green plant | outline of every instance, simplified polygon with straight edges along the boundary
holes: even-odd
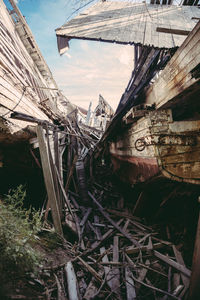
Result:
[[[41,221],[40,212],[30,207],[28,210],[23,207],[24,201],[26,194],[24,190],[22,184],[15,190],[11,190],[7,196],[0,202],[0,272],[0,276],[10,275],[14,272],[19,274],[23,274],[28,271],[34,271],[39,264],[40,258],[37,252],[33,247],[36,236],[36,233],[40,230],[41,226]]]

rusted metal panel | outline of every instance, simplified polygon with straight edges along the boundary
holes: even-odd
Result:
[[[113,165],[113,169],[114,171],[121,180],[125,182],[129,182],[131,184],[135,184],[140,182],[144,182],[150,179],[154,176],[159,174],[159,169],[158,165],[157,160],[156,158],[143,158],[139,157],[123,156],[112,154],[111,155],[111,160]]]

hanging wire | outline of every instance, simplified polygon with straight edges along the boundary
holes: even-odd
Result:
[[[67,21],[75,14],[80,11],[80,10],[88,5],[93,2],[97,0],[90,0],[90,1],[82,5],[82,7],[80,4],[79,8],[75,9],[67,19],[66,21]]]
[[[26,87],[23,87],[23,91],[21,96],[17,104],[11,109],[8,109],[10,110],[6,113],[0,116],[3,117],[4,117],[10,113],[10,111],[14,112],[14,111],[20,103],[21,102],[23,97],[26,90]],[[4,107],[6,106],[2,105],[0,106],[4,106]]]

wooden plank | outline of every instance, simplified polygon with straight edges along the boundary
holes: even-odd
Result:
[[[118,225],[112,220],[108,214],[109,213],[106,213],[101,205],[94,197],[89,191],[88,193],[89,195],[93,201],[97,206],[99,209],[99,210],[104,217],[120,232],[136,246],[140,248],[140,246],[138,242],[134,239]]]
[[[125,267],[125,272],[126,288],[127,300],[132,300],[137,299],[136,297],[135,284],[133,279],[133,275],[129,267]],[[128,255],[125,252],[125,257],[132,269],[136,268],[135,267],[135,265]]]
[[[191,271],[182,265],[174,261],[166,256],[162,254],[157,251],[154,250],[153,252],[155,256],[169,265],[178,270],[188,277],[190,278],[191,274]]]
[[[46,137],[48,154],[49,156],[50,166],[53,178],[54,186],[55,189],[58,206],[61,220],[63,219],[63,205],[64,203],[61,191],[59,187],[58,177],[59,178],[60,178],[60,174],[56,174],[57,172],[57,167],[55,163],[55,159],[56,155],[55,150],[53,136],[53,134],[50,134],[48,128],[46,128]]]
[[[80,296],[78,287],[78,283],[76,277],[72,262],[70,261],[69,261],[64,268],[66,277],[67,278],[68,292],[69,300],[80,300]]]
[[[183,35],[188,35],[191,31],[176,29],[161,27],[157,27],[156,30],[158,32],[168,33],[172,34]]]
[[[86,252],[89,252],[93,251],[99,247],[103,242],[104,241],[109,237],[110,237],[110,236],[114,231],[114,229],[109,229],[102,237],[100,241],[96,241],[91,245],[91,249],[90,249]],[[123,219],[121,219],[115,224],[120,225],[122,223]]]
[[[199,282],[200,274],[200,213],[199,216],[196,233],[196,237],[194,249],[193,258],[192,269],[192,273],[190,283],[189,294],[188,299],[190,300],[194,300],[199,299],[200,291],[200,286]],[[200,198],[199,199],[200,201]]]
[[[126,282],[125,280],[126,290],[127,300],[133,300],[137,299],[135,290],[134,286],[134,282],[132,278],[132,273],[130,269],[131,268],[126,267],[125,270],[125,278]]]
[[[148,251],[148,244],[147,246],[143,246],[137,247],[130,246],[125,249],[125,252],[128,254],[134,254],[139,252],[140,251],[144,252],[147,251]],[[165,245],[161,243],[155,243],[153,246],[154,249],[159,249],[164,247]]]
[[[118,295],[118,299],[121,299],[120,292],[120,288],[119,290],[120,284],[120,272],[117,266],[113,266],[111,271],[109,275],[111,290],[116,292]],[[118,236],[114,236],[113,245],[113,263],[118,263],[119,261],[119,238]]]
[[[177,262],[185,267],[185,264],[181,254],[180,251],[179,251],[175,248],[177,247],[173,245],[172,247],[176,258]],[[189,280],[187,276],[186,277],[183,273],[179,274],[181,275],[181,278],[185,286],[186,287],[188,288],[190,280]]]
[[[199,82],[200,79],[192,77],[191,70],[198,66],[200,62],[199,44],[200,38],[200,21],[187,37],[184,42],[174,55],[153,85],[147,90],[146,95],[145,104],[151,104],[156,103],[156,108],[161,108],[170,100],[177,101],[181,99],[178,98],[185,89],[195,87],[195,84]],[[192,89],[189,95],[191,97]],[[188,100],[190,98],[185,98]]]
[[[110,281],[110,266],[108,266],[104,265],[104,267],[105,279],[109,287],[112,288],[112,285]],[[104,246],[100,248],[100,253],[102,257],[103,254],[102,261],[104,263],[109,263],[108,255],[105,253],[107,252],[105,247]],[[102,240],[102,236],[99,228],[96,228],[97,239],[100,240]],[[94,220],[95,222],[99,222],[99,218],[98,216],[94,216]]]
[[[60,235],[64,235],[63,234],[60,215],[58,203],[55,190],[51,168],[50,166],[49,155],[45,139],[44,132],[44,131],[41,125],[37,126],[37,134],[39,145],[40,155],[41,159],[44,178],[46,188],[49,201],[51,209],[53,221],[55,228],[55,229]]]
[[[145,264],[147,267],[146,269],[145,267],[143,268],[139,271],[139,275],[138,280],[140,281],[144,281],[145,278],[148,271],[148,266],[150,265],[150,261],[147,259],[145,263]],[[141,284],[137,283],[136,286],[137,290],[139,290],[141,286]]]
[[[84,215],[84,216],[80,223],[80,226],[84,226],[87,221],[87,219],[88,219],[91,212],[92,212],[92,208],[88,208]]]
[[[97,281],[101,283],[102,281],[102,279],[98,273],[89,265],[87,265],[89,264],[85,262],[81,257],[77,256],[76,258],[80,261],[83,266],[93,275],[91,276],[94,276]]]

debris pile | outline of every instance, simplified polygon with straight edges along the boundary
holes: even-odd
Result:
[[[104,199],[102,193],[96,190],[95,193],[88,193],[91,202],[89,208],[79,204],[79,196],[71,193],[69,197],[71,209],[77,228],[78,241],[71,247],[72,259],[64,266],[53,266],[53,270],[62,268],[66,276],[68,284],[68,298],[72,300],[75,294],[79,300],[79,294],[82,299],[184,299],[189,286],[190,271],[185,265],[181,254],[175,246],[169,241],[165,241],[161,239],[157,228],[147,226],[142,220],[129,214],[126,210],[106,209],[103,207],[100,199]],[[73,296],[70,296],[71,291]]]
[[[101,166],[96,166],[96,177],[93,173],[93,165],[92,152],[98,140],[97,136],[80,128],[77,123],[68,120],[68,124],[64,124],[57,126],[40,122],[37,131],[40,154],[36,159],[43,171],[48,198],[48,201],[44,207],[44,216],[46,221],[51,207],[51,214],[55,229],[65,241],[65,247],[70,259],[60,263],[54,262],[43,270],[51,273],[51,280],[47,280],[46,293],[48,299],[157,299],[161,300],[168,299],[186,299],[191,272],[185,265],[180,250],[170,240],[169,233],[167,241],[163,239],[161,231],[158,225],[148,226],[144,220],[133,215],[127,208],[122,195],[117,192],[114,186],[109,180],[109,168],[105,166],[103,161]]]

